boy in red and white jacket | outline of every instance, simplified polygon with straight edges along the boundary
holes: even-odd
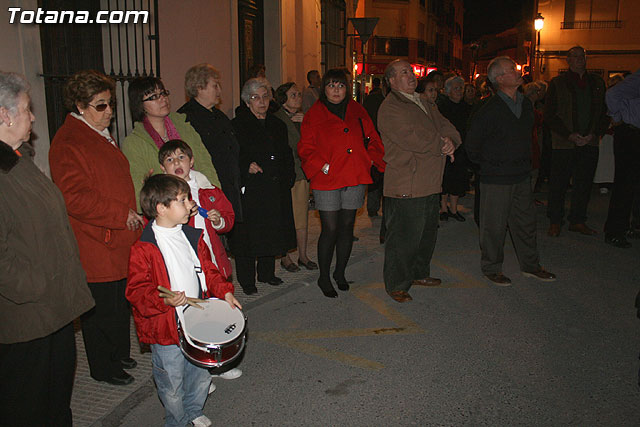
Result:
[[[209,182],[205,175],[192,169],[194,163],[193,152],[187,143],[178,139],[167,141],[159,150],[158,157],[161,168],[166,174],[174,175],[183,179],[189,184],[192,200],[200,207],[206,211],[207,218],[203,217],[199,212],[190,218],[188,225],[204,230],[204,239],[210,249],[213,262],[223,276],[228,279],[232,271],[231,264],[218,234],[224,234],[231,230],[234,224],[235,215],[232,206],[220,188],[216,187]]]
[[[126,294],[126,298],[130,301],[138,335],[140,341],[151,345],[154,378],[160,398],[165,408],[165,425],[186,425],[190,423],[201,426],[212,425],[202,410],[207,397],[211,379],[209,371],[193,364],[185,358],[180,349],[175,310],[183,310],[188,298],[205,298],[212,296],[225,300],[233,307],[242,307],[233,295],[234,287],[218,270],[211,260],[210,252],[202,236],[202,231],[183,224],[188,221],[193,204],[189,199],[190,187],[183,179],[170,175],[156,175],[148,178],[141,191],[140,202],[144,215],[151,219],[141,236],[131,249]],[[174,297],[159,296],[158,285],[172,290]]]

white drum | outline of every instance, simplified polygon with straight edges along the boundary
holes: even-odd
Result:
[[[204,310],[189,306],[183,311],[184,325],[178,322],[178,331],[180,342],[180,346],[185,357],[196,365],[205,368],[219,367],[231,362],[239,356],[244,348],[246,342],[247,324],[247,318],[239,308],[232,309],[227,302],[216,298],[210,298],[207,303],[200,304]]]

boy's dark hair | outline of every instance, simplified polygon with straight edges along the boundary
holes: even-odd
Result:
[[[154,219],[158,216],[157,207],[158,203],[168,207],[172,201],[177,200],[179,194],[190,194],[190,188],[187,182],[181,178],[173,175],[163,174],[157,174],[146,179],[140,193],[140,206],[145,216],[149,219]]]
[[[149,76],[147,77],[141,77],[131,81],[128,88],[129,106],[132,118],[135,122],[139,122],[143,120],[145,116],[145,113],[143,103],[143,99],[152,94],[157,90],[165,91],[165,87],[162,81],[156,77]]]
[[[193,159],[193,153],[191,147],[185,142],[179,139],[174,139],[166,142],[160,149],[158,153],[158,159],[161,166],[168,156],[174,153],[178,150],[180,150],[185,154],[191,159]]]

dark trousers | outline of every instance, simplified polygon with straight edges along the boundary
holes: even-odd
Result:
[[[573,175],[573,183],[570,212],[567,218],[570,224],[578,224],[585,223],[587,218],[586,214],[599,154],[597,146],[585,146],[568,149],[552,149],[551,169],[549,183],[549,190],[547,215],[551,224],[561,224],[564,217],[565,194]]]
[[[605,226],[605,233],[610,236],[622,236],[630,227],[630,219],[635,190],[640,180],[640,129],[625,125],[621,125],[615,128],[614,139],[615,173],[613,189],[611,195],[607,219]]]
[[[0,344],[0,426],[49,426],[56,427],[72,425],[72,415],[70,407],[76,359],[76,350],[73,326],[71,323],[61,329],[47,336],[26,342],[11,344]]]
[[[275,275],[275,256],[248,257],[244,256],[235,256],[236,272],[236,276],[238,281],[243,289],[255,287],[256,279],[256,258],[257,260],[257,273],[258,281],[262,282],[266,282],[272,279]]]
[[[436,242],[439,213],[439,194],[424,197],[403,199],[386,197],[384,201],[384,219],[386,223],[384,273],[385,288],[388,293],[395,291],[407,291],[410,287],[412,281],[426,278],[430,276],[430,263]]]
[[[504,258],[504,248],[506,233],[509,230],[519,263],[521,271],[534,272],[540,269],[536,237],[536,216],[531,189],[530,179],[528,177],[519,183],[508,185],[488,184],[480,183],[480,227],[481,269],[484,274],[496,274],[502,272],[502,265]]]
[[[382,203],[383,183],[381,179],[380,181],[368,185],[367,204],[367,211],[370,216],[375,216],[380,208]]]
[[[94,308],[81,316],[82,331],[91,377],[97,380],[105,380],[122,373],[121,360],[130,356],[130,306],[125,297],[126,279],[112,282],[87,283],[96,304]]]

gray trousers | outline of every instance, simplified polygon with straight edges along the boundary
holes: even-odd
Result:
[[[384,276],[385,288],[388,293],[395,291],[407,291],[410,287],[413,280],[426,279],[430,274],[430,263],[436,242],[439,213],[439,194],[416,198],[404,199],[385,197],[383,208],[386,227],[385,242]]]
[[[529,179],[524,179],[516,184],[504,185],[480,183],[480,225],[481,269],[484,274],[496,274],[502,272],[502,265],[504,258],[504,246],[507,229],[508,229],[513,243],[520,266],[521,271],[534,272],[540,269],[536,237],[536,214]]]

